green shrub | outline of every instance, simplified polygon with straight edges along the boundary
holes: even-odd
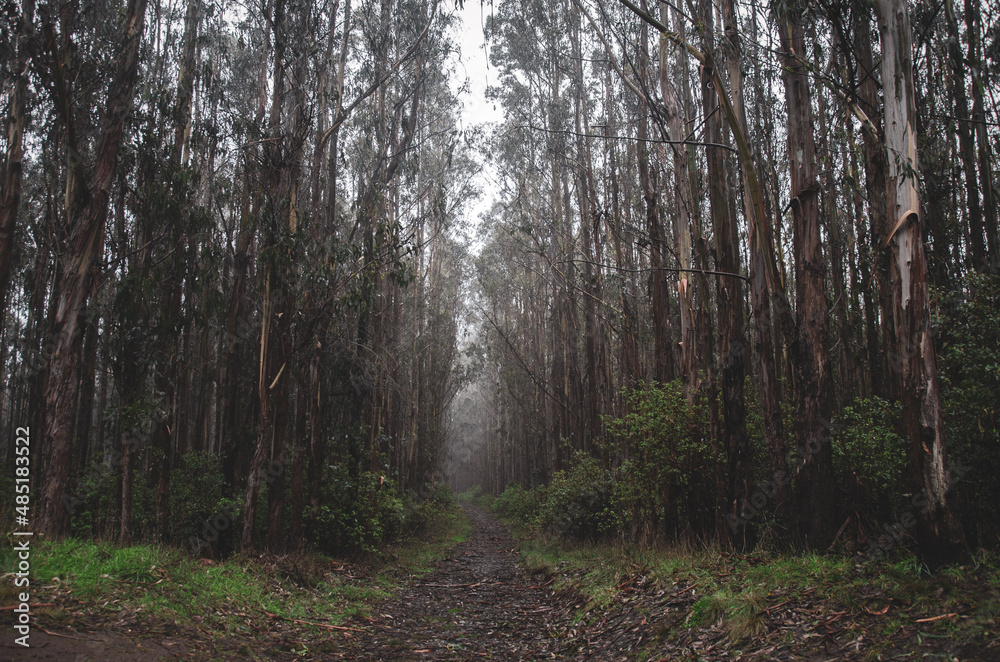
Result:
[[[901,413],[900,403],[891,403],[874,396],[866,399],[859,399],[843,409],[832,432],[832,447],[835,470],[839,478],[837,484],[842,493],[841,502],[847,511],[865,514],[875,523],[890,519],[905,506],[905,495],[909,490],[905,482],[906,458],[906,441],[897,434]]]
[[[597,459],[585,453],[579,452],[574,456],[572,467],[568,470],[556,472],[548,487],[536,489],[539,501],[538,525],[547,533],[582,540],[591,540],[617,533],[620,528],[620,518],[613,501],[614,486],[611,473],[603,469]]]
[[[83,474],[79,482],[73,486],[70,497],[72,530],[75,535],[91,536],[107,538],[116,532],[120,514],[120,498],[121,480],[120,471],[112,468],[108,463],[92,463]]]
[[[204,536],[207,522],[211,526],[220,513],[223,506],[228,504],[231,508],[236,504],[223,501],[225,482],[218,455],[195,451],[183,455],[178,465],[172,472],[169,498],[170,518],[170,535],[172,540],[185,543],[198,536],[208,539],[215,536]],[[232,546],[233,522],[225,527],[214,527],[223,540],[222,546],[214,540],[209,540],[215,548]]]
[[[457,508],[456,498],[449,485],[445,483],[436,482],[427,485],[423,491],[425,498],[416,497],[412,494],[403,501],[403,515],[402,530],[405,535],[415,536],[427,533],[445,514],[454,512]]]
[[[959,508],[971,540],[994,545],[1000,538],[1000,380],[1000,277],[971,273],[964,279],[959,290],[939,296],[940,306],[936,307],[935,330],[938,340],[938,358],[946,439],[949,451],[949,461],[956,484]]]
[[[406,509],[403,499],[393,481],[373,472],[362,472],[354,479],[343,465],[332,466],[324,487],[320,507],[307,507],[305,515],[311,525],[311,539],[323,552],[334,553],[349,551],[376,552],[379,545],[396,539],[405,531]]]
[[[408,535],[420,535],[428,531],[430,527],[436,519],[441,507],[431,499],[419,501],[411,499],[406,499],[403,504],[403,531]]]
[[[667,384],[650,384],[634,389],[623,390],[626,407],[625,416],[605,419],[608,435],[606,449],[614,456],[623,458],[616,474],[612,499],[631,535],[648,539],[661,535],[693,530],[700,522],[710,526],[714,519],[715,502],[713,468],[720,459],[710,445],[707,405],[701,397],[691,404],[685,398],[681,382],[676,380]]]
[[[456,505],[456,497],[450,486],[446,483],[440,482],[432,483],[431,490],[431,499],[437,506],[450,507]]]
[[[525,490],[519,483],[511,483],[504,492],[493,501],[492,510],[499,515],[516,521],[525,525],[531,525],[538,514],[539,510],[538,493],[534,490]]]

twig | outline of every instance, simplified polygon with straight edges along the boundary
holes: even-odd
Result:
[[[848,612],[843,611],[841,612],[837,612],[832,615],[833,616],[822,623],[823,626],[827,626],[840,618]]]
[[[761,613],[768,613],[772,610],[776,609],[790,603],[792,601],[791,599],[764,609]]]
[[[31,609],[46,607],[52,607],[57,606],[56,603],[40,603],[38,604],[31,604],[27,606]],[[11,610],[17,609],[18,605],[9,605],[11,606],[0,607],[0,611]]]
[[[915,620],[916,623],[921,623],[932,622],[947,618],[955,617],[959,614],[955,613],[946,614],[934,617],[919,619]]]
[[[629,584],[630,584],[638,579],[638,575],[630,577],[616,586],[617,589],[621,589]]]
[[[837,541],[853,517],[853,514],[850,514],[838,531],[830,545],[827,551],[832,550]]]
[[[341,626],[337,626],[298,619],[286,617],[268,612],[264,611],[263,613],[272,618],[284,620],[301,624],[309,625],[334,630],[360,632],[364,634],[365,630],[361,629]]]

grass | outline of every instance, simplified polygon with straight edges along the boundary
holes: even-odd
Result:
[[[768,630],[769,610],[796,610],[806,615],[845,612],[844,623],[858,624],[859,633],[866,631],[928,640],[938,638],[984,642],[996,636],[1000,605],[1000,593],[997,589],[1000,572],[1000,554],[980,551],[976,567],[952,567],[928,578],[913,558],[901,555],[895,560],[864,566],[845,556],[814,554],[762,554],[746,557],[724,554],[713,548],[698,550],[685,546],[638,550],[617,544],[573,545],[534,536],[520,542],[521,561],[527,569],[553,576],[556,589],[573,589],[586,599],[579,607],[580,614],[613,602],[626,586],[651,582],[653,591],[689,589],[692,600],[682,624],[689,628],[707,628],[720,623],[731,646],[760,637]],[[932,621],[919,621],[950,614],[960,615]]]
[[[366,616],[375,602],[386,597],[410,575],[425,573],[433,560],[444,557],[453,545],[468,538],[472,529],[459,508],[440,509],[425,535],[386,548],[358,563],[348,564],[317,553],[299,553],[282,556],[265,555],[258,557],[238,554],[223,562],[207,563],[178,548],[145,544],[123,547],[100,541],[65,540],[36,542],[32,551],[32,578],[33,602],[56,602],[68,610],[54,613],[56,623],[88,612],[105,621],[122,612],[143,619],[204,628],[216,633],[234,635],[251,633],[247,621],[274,618],[338,625],[352,616]],[[0,599],[9,604],[14,593],[11,577],[0,580]],[[8,546],[0,552],[0,561],[7,568],[13,560]]]

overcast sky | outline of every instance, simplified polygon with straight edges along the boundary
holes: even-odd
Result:
[[[461,97],[464,103],[463,123],[467,124],[487,121],[499,121],[501,114],[493,109],[493,105],[485,100],[485,92],[487,84],[495,84],[495,72],[489,68],[484,47],[483,30],[490,7],[488,1],[484,7],[479,0],[466,0],[464,8],[458,12],[460,21],[456,26],[456,40],[461,50],[461,60],[458,67],[459,78],[468,77],[471,89]],[[462,81],[457,79],[453,84],[457,87]]]
[[[461,50],[460,59],[456,68],[457,78],[452,81],[453,89],[458,90],[467,79],[469,88],[459,95],[463,104],[461,119],[463,128],[470,128],[474,125],[486,122],[500,122],[503,114],[485,99],[486,86],[496,83],[496,71],[489,67],[484,45],[483,30],[490,7],[489,1],[483,6],[479,0],[466,0],[464,8],[458,14],[460,20],[456,25],[455,39]],[[492,191],[495,187],[491,172],[486,168],[481,175],[478,184],[483,193],[477,204],[470,205],[465,225],[470,235],[474,239],[473,229],[478,223],[478,217],[492,205],[494,198]],[[473,241],[472,250],[478,252],[478,242]]]

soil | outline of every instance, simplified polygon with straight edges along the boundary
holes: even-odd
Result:
[[[46,627],[44,617],[33,627],[30,650],[15,647],[9,619],[1,617],[0,660],[57,660],[61,662],[151,662],[155,660],[455,660],[601,660],[817,660],[916,659],[929,654],[949,659],[1000,660],[1000,648],[987,642],[972,647],[910,627],[885,635],[887,619],[907,608],[892,597],[872,595],[872,607],[859,614],[815,598],[809,590],[794,596],[769,595],[769,606],[758,612],[746,637],[735,643],[722,620],[688,626],[696,602],[703,597],[697,586],[681,580],[669,587],[656,584],[640,569],[620,583],[604,605],[590,604],[572,589],[553,591],[554,577],[529,575],[516,564],[517,554],[510,533],[491,515],[475,508],[465,508],[473,529],[469,540],[459,544],[428,573],[410,579],[393,597],[375,605],[369,614],[324,630],[256,615],[252,620],[253,636],[222,638],[199,626],[182,628],[167,623],[155,624],[129,616],[111,625],[83,617]]]
[[[465,510],[472,526],[471,539],[456,546],[449,557],[437,562],[435,570],[413,582],[395,599],[380,606],[367,626],[371,634],[354,638],[350,649],[333,655],[331,659],[409,660],[538,660],[563,658],[566,650],[564,635],[552,620],[554,595],[546,582],[530,577],[516,565],[517,553],[511,535],[493,516],[473,507]]]

